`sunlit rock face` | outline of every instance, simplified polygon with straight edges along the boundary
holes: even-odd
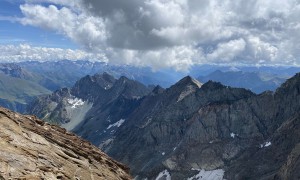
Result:
[[[38,119],[34,116],[26,116],[18,114],[0,107],[0,143],[1,147],[0,158],[0,179],[88,179],[117,179],[122,180],[131,179],[128,173],[129,169],[123,165],[113,160],[93,145],[60,127],[46,123]]]

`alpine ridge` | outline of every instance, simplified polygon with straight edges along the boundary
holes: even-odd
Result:
[[[104,100],[93,101],[102,105],[100,106],[94,105],[83,124],[74,129],[75,133],[80,135],[100,148],[117,160],[129,166],[136,179],[170,178],[175,179],[196,179],[201,176],[213,179],[299,179],[300,175],[297,170],[299,166],[299,143],[300,135],[298,130],[299,126],[300,94],[300,73],[284,82],[275,92],[267,91],[258,95],[242,88],[233,88],[217,82],[209,81],[203,84],[188,76],[166,89],[157,86],[151,91],[144,91],[143,95],[136,90],[131,92],[130,97],[125,89],[112,91],[114,88],[125,87],[120,85],[127,78],[121,78],[115,82],[109,91],[98,91],[98,97]]]
[[[72,88],[63,88],[54,92],[50,95],[41,96],[29,106],[28,110],[29,114],[35,114],[42,119],[51,123],[60,125],[68,130],[71,130],[85,139],[89,139],[92,143],[97,145],[105,139],[109,139],[114,133],[115,125],[108,132],[107,127],[111,124],[113,124],[127,118],[138,104],[141,98],[151,92],[152,88],[145,86],[137,81],[131,80],[123,76],[117,79],[106,73],[102,74],[96,74],[92,76],[88,75],[78,80]],[[103,138],[98,138],[100,133]]]

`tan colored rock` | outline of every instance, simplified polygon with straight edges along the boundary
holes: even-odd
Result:
[[[50,179],[73,179],[96,180],[100,179],[111,180],[124,180],[131,179],[128,168],[121,164],[113,160],[93,145],[60,127],[46,123],[33,116],[24,116],[0,107],[0,145],[1,149],[0,154],[0,179]]]

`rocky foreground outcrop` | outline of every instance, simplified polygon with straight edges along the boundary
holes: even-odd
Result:
[[[73,179],[82,179],[86,180],[91,179],[99,179],[126,180],[131,178],[128,173],[129,169],[123,165],[113,160],[93,145],[60,127],[46,123],[38,119],[34,116],[25,116],[0,107],[0,179]]]

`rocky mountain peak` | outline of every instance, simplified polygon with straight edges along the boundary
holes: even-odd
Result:
[[[193,86],[197,88],[200,88],[202,85],[202,83],[201,83],[197,80],[191,77],[191,76],[187,76],[183,78],[174,85],[175,86],[183,87],[185,86],[189,86],[189,85]]]
[[[279,87],[276,91],[277,94],[282,94],[283,92],[283,94],[288,92],[292,94],[294,93],[291,91],[297,91],[299,94],[300,90],[300,73],[297,73],[296,75],[289,79]]]
[[[136,98],[141,97],[148,94],[150,91],[151,90],[141,83],[137,81],[126,78],[128,77],[122,76],[115,82],[115,83],[111,91],[111,94],[118,95],[118,96],[121,95],[128,98]]]
[[[220,82],[216,82],[209,80],[211,81],[209,81],[206,83],[202,85],[201,89],[204,90],[213,90],[222,89],[226,87],[227,86],[222,85]]]
[[[79,97],[83,99],[88,99],[91,101],[95,100],[98,96],[99,95],[99,91],[105,91],[109,89],[115,84],[116,80],[114,77],[106,73],[102,73],[104,74],[96,74],[92,76],[90,75],[88,75],[82,78],[78,81],[75,84],[72,89],[72,94]]]
[[[70,92],[71,93],[69,88],[64,88],[57,90],[54,92],[52,97],[51,98],[53,101],[57,102],[61,101],[64,97],[66,97],[70,96]]]
[[[87,75],[88,79],[89,77],[90,83],[95,84],[102,88],[106,90],[112,87],[113,85],[116,81],[116,79],[112,76],[105,72],[102,74],[96,74],[92,76]]]
[[[103,80],[104,79],[109,82],[113,82],[111,83],[115,82],[115,78],[111,75],[106,72],[102,73]]]
[[[177,102],[181,101],[183,99],[190,94],[196,92],[202,85],[200,82],[194,79],[190,76],[187,76],[183,78],[175,84],[174,85],[167,89],[168,90],[168,94],[172,96],[178,96],[177,98]]]
[[[163,93],[165,89],[158,85],[154,87],[152,91],[153,96],[154,95]]]
[[[105,83],[109,83],[113,84],[116,80],[113,76],[105,72],[101,74],[94,74],[96,75],[90,77],[93,77],[95,81],[99,83],[101,86],[101,82]]]
[[[129,79],[125,76],[121,76],[119,79],[119,81],[128,81]]]
[[[132,179],[128,173],[129,169],[123,165],[113,160],[90,143],[82,139],[60,127],[46,123],[38,119],[34,116],[24,116],[0,107],[0,141],[1,147],[0,160],[0,179],[88,179],[107,179],[126,180]]]
[[[133,174],[143,178],[153,179],[169,174],[174,179],[194,179],[208,175],[214,175],[206,179],[233,179],[279,179],[275,177],[288,177],[283,179],[296,179],[300,177],[298,172],[299,156],[299,130],[300,74],[298,74],[286,82],[276,93],[267,92],[257,95],[246,89],[225,86],[218,82],[210,81],[202,85],[189,76],[182,79],[176,84],[165,90],[159,86],[155,87],[149,95],[139,99],[135,98],[144,94],[151,89],[135,81],[122,77],[115,82],[111,89],[104,91],[97,90],[98,94],[102,94],[80,121],[80,126],[73,131],[103,149],[111,156],[131,167]],[[73,110],[79,112],[80,108],[84,110],[84,105],[78,105]],[[79,115],[75,114],[75,122]]]

